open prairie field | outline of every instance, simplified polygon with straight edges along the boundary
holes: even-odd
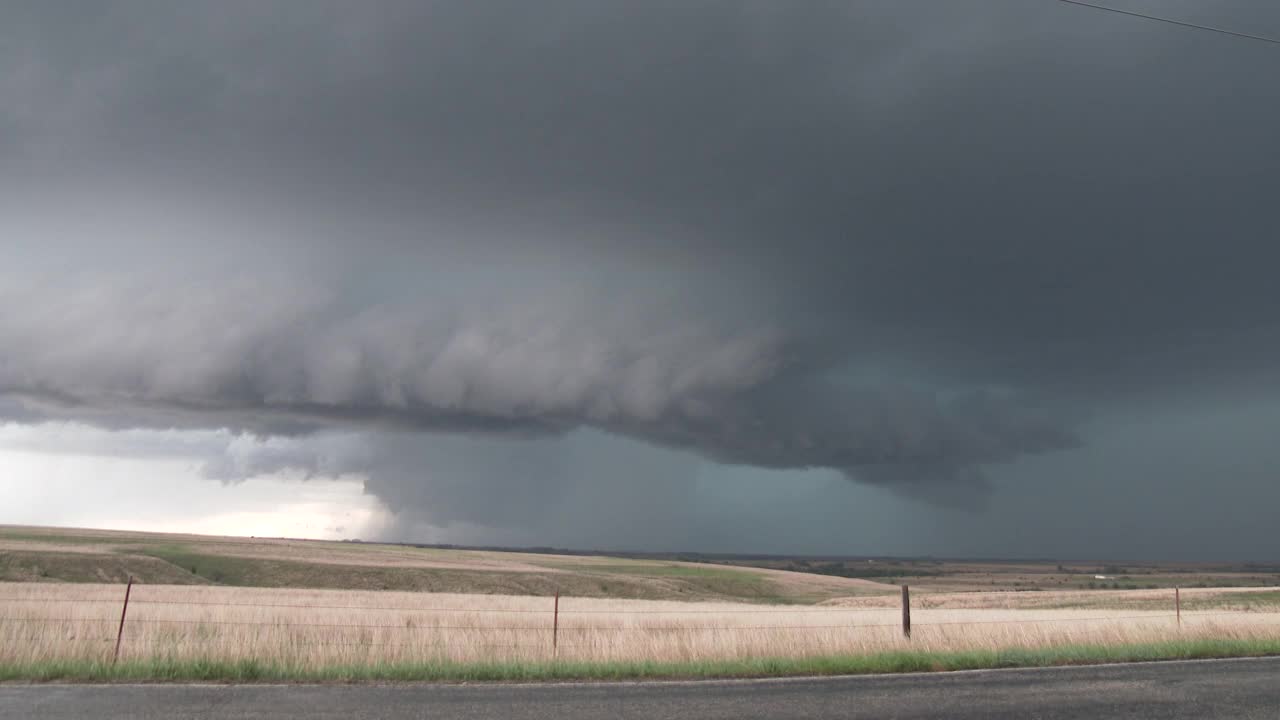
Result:
[[[700,601],[726,600],[759,603],[812,603],[839,597],[894,593],[897,588],[870,580],[829,576],[769,568],[742,567],[664,560],[435,548],[348,542],[222,537],[71,529],[0,526],[0,581],[33,582],[123,583],[131,576],[146,585],[216,585],[261,587],[549,596],[557,594],[586,597]]]
[[[1242,563],[1145,563],[910,559],[898,558],[799,558],[660,553],[653,554],[623,553],[613,556],[568,552],[447,548],[374,543],[227,537],[34,527],[0,526],[0,582],[125,582],[130,575],[145,583],[550,596],[558,593],[580,597],[696,601],[742,601],[756,603],[817,603],[854,598],[895,597],[899,586],[907,583],[918,596],[1020,591],[1038,596],[1017,601],[1038,607],[1057,607],[1068,597],[1073,607],[1115,604],[1109,591],[1185,588],[1280,587],[1280,564]]]
[[[1088,645],[1124,646],[1170,640],[1280,640],[1280,592],[1258,591],[1189,591],[1179,624],[1171,597],[1158,598],[1145,591],[1109,592],[1113,607],[1070,607],[1077,598],[1063,593],[1056,608],[1022,604],[1023,593],[930,596],[913,608],[912,636],[903,637],[900,607],[890,598],[853,598],[827,605],[763,605],[742,603],[654,601],[567,597],[559,598],[468,594],[134,585],[119,651],[122,661],[268,662],[314,671],[329,666],[419,663],[566,662],[691,663],[759,658],[800,658],[864,655],[907,650],[931,653],[1036,649]],[[114,584],[0,583],[0,667],[71,661],[109,662],[114,654],[125,588]]]
[[[908,558],[737,558],[722,560],[707,556],[707,560],[757,567],[779,569],[869,580],[892,584],[907,584],[921,592],[1041,591],[1131,590],[1182,587],[1280,587],[1280,563],[1226,563],[1075,561],[1041,560],[959,560]]]
[[[1147,648],[1140,657],[1280,652],[1280,590],[1256,587],[1182,589],[1180,621],[1172,588],[1111,589],[1026,587],[1024,578],[1058,572],[1057,564],[876,561],[894,573],[927,562],[930,574],[901,575],[913,581],[911,637],[903,634],[900,588],[878,579],[795,571],[812,561],[764,561],[763,567],[691,562],[668,556],[642,558],[311,541],[4,527],[0,537],[0,677],[117,677],[219,678],[247,664],[275,668],[273,678],[328,677],[337,672],[385,678],[397,668],[434,668],[410,677],[439,677],[440,668],[504,667],[502,678],[529,677],[530,668],[584,676],[624,666],[642,674],[658,666],[678,675],[700,666],[711,673],[773,673],[779,663],[817,663],[840,657],[839,671],[855,671],[850,662],[912,654],[911,669],[1007,663],[1011,653],[1038,653],[1031,662],[1133,657],[1116,649]],[[1168,566],[1162,571],[1189,586],[1222,578]],[[983,570],[1003,577],[998,590],[975,591],[968,577]],[[114,661],[126,580],[135,579],[120,639],[119,662]],[[794,672],[822,671],[822,667],[802,664]]]

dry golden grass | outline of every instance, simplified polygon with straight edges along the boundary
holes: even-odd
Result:
[[[1184,611],[1182,628],[1177,627],[1170,608],[1159,610],[1018,609],[1000,605],[1009,597],[955,599],[956,607],[918,607],[913,610],[913,638],[900,637],[900,608],[878,599],[861,600],[862,606],[762,606],[750,604],[560,598],[559,649],[552,650],[553,599],[513,596],[135,585],[121,654],[124,659],[194,659],[282,661],[307,667],[420,661],[563,660],[676,662],[764,657],[802,657],[857,654],[908,648],[927,651],[1033,648],[1072,644],[1126,644],[1197,638],[1246,639],[1280,637],[1280,612]],[[0,594],[0,664],[111,658],[124,588],[118,585],[3,584]]]

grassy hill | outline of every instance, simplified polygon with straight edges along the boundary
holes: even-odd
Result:
[[[531,595],[565,594],[569,596],[701,601],[728,600],[767,603],[813,603],[835,598],[894,592],[891,586],[862,579],[825,576],[767,568],[731,567],[703,563],[596,556],[415,547],[411,546],[303,540],[243,538],[0,525],[0,581],[59,582],[124,582],[130,576],[145,584],[242,586]]]

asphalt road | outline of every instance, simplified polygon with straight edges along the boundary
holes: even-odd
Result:
[[[0,718],[112,720],[118,718],[209,718],[242,719],[327,718],[357,720],[368,718],[496,718],[503,720],[563,720],[649,718],[724,718],[728,719],[835,718],[1061,719],[1072,718],[1213,719],[1280,719],[1280,658],[909,675],[722,682],[537,685],[291,685],[0,685]]]

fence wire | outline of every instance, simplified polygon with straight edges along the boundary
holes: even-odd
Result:
[[[259,608],[365,610],[411,612],[452,612],[506,614],[546,614],[546,609],[536,609],[392,606],[273,603],[198,601],[139,599],[130,599],[130,605],[169,605]],[[782,614],[827,613],[843,611],[859,611],[878,608],[866,608],[821,606],[808,608],[779,608],[775,607],[743,609],[735,608],[715,610],[694,609],[684,610],[615,610],[563,608],[558,611],[562,615],[589,615],[596,614],[621,615],[758,614],[777,613]],[[0,602],[102,603],[120,605],[120,599],[55,599],[8,597],[0,597]]]
[[[131,598],[123,617],[114,613],[104,617],[64,615],[45,617],[25,615],[29,605],[60,606],[67,604],[121,606],[122,598],[51,598],[0,596],[10,613],[0,616],[0,625],[43,627],[62,625],[118,624],[124,641],[130,640],[127,628],[141,626],[263,628],[280,631],[295,628],[319,628],[337,631],[332,639],[312,640],[284,634],[272,637],[257,633],[247,637],[202,637],[190,634],[165,638],[161,642],[180,640],[203,646],[234,645],[243,647],[245,642],[273,640],[289,647],[373,648],[400,647],[425,649],[472,648],[538,649],[547,650],[549,646],[568,649],[599,647],[600,638],[624,634],[801,632],[904,628],[900,622],[727,624],[581,625],[563,621],[561,617],[588,616],[743,616],[820,614],[838,618],[842,613],[897,612],[898,608],[821,606],[798,608],[577,609],[571,608],[509,608],[228,601]],[[991,619],[929,620],[928,612],[963,612],[971,609],[913,608],[918,615],[909,625],[916,630],[933,627],[1107,623],[1123,621],[1171,622],[1226,617],[1248,617],[1250,610],[1216,611],[1149,612],[1077,617],[1050,617],[1038,616]],[[398,622],[303,622],[272,619],[231,619],[154,617],[144,609],[130,614],[136,606],[186,609],[237,608],[243,609],[384,612],[408,613],[408,619]],[[419,614],[464,613],[480,616],[509,615],[546,617],[546,623],[524,623],[508,626],[497,623],[434,624],[420,620]],[[445,636],[454,631],[478,631],[494,633],[538,633],[542,639],[537,642],[462,642]],[[346,631],[384,631],[377,635],[397,634],[421,640],[349,640]],[[119,642],[119,637],[81,637],[80,642]],[[1268,617],[1255,624],[1269,625],[1280,623],[1278,619]],[[590,643],[581,641],[583,634],[596,634]],[[426,633],[441,633],[442,637],[421,637]],[[558,642],[560,635],[569,636],[570,642]]]
[[[270,620],[223,620],[192,618],[153,618],[127,617],[127,625],[202,625],[285,628],[387,629],[402,632],[427,632],[439,630],[479,630],[488,631],[551,632],[558,629],[552,624],[531,626],[476,625],[420,625],[377,623],[334,623],[282,622]],[[799,624],[775,625],[727,625],[705,626],[696,625],[646,626],[584,626],[560,625],[557,632],[663,632],[710,631],[821,630],[900,627],[900,622],[881,623]],[[1148,614],[1068,618],[1053,618],[1041,617],[988,620],[925,621],[913,620],[912,628],[941,626],[1109,622],[1125,620],[1168,620],[1178,618],[1175,613],[1152,613]],[[68,623],[119,622],[120,617],[32,617],[0,616],[0,623]],[[1248,612],[1184,613],[1181,617],[1189,619],[1217,616],[1247,617]]]

